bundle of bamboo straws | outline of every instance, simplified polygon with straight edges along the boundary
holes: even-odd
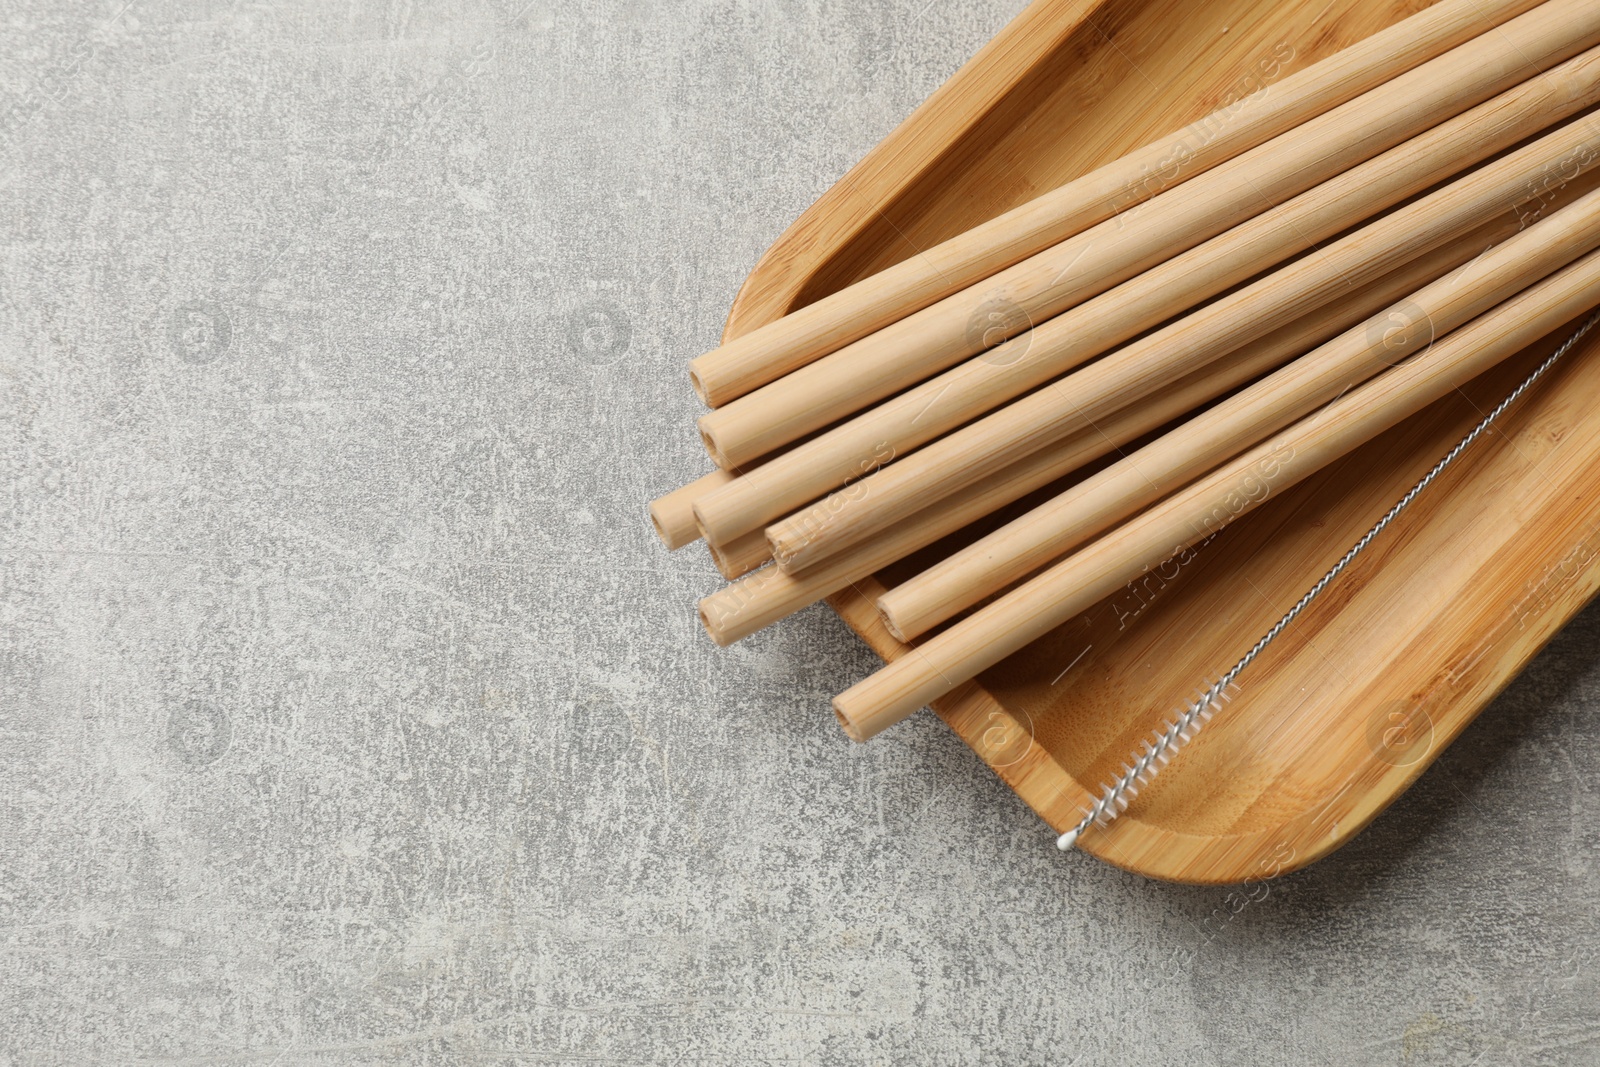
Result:
[[[1600,303],[1600,81],[1600,4],[1593,0],[1443,0],[1202,123],[1215,135],[1197,148],[1176,136],[1148,146],[692,361],[692,383],[711,410],[698,426],[718,470],[651,503],[655,528],[671,550],[703,538],[729,585],[699,603],[712,639],[726,646],[1049,486],[1056,495],[876,598],[889,632],[915,648],[833,700],[847,735],[863,741],[961,685],[1246,512]]]

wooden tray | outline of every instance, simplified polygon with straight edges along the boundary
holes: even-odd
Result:
[[[1394,800],[1600,586],[1600,345],[1576,351],[1421,499],[1241,678],[1239,695],[1111,828],[1086,834],[1082,847],[1109,863],[1152,877],[1205,884],[1265,878],[1303,866],[1344,843]],[[1037,0],[808,211],[768,251],[741,289],[726,326],[730,339],[1142,145],[1427,6],[1410,0]],[[1056,831],[1075,823],[1089,795],[1156,725],[1232,663],[1559,338],[1553,338],[1230,527],[1188,564],[1161,569],[937,703],[934,710]],[[905,651],[879,627],[869,598],[897,577],[892,569],[829,602],[882,657]]]

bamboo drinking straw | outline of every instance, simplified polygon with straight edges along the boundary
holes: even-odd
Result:
[[[729,581],[737,579],[771,561],[771,552],[763,531],[758,530],[742,536],[724,545],[720,545],[708,542],[709,553],[720,574]]]
[[[718,466],[737,466],[851,414],[1088,299],[1420,133],[1600,41],[1600,5],[1591,0],[1549,0],[1544,5],[1143,204],[936,303],[699,419],[701,435]]]
[[[1372,343],[1371,325],[1355,328],[1189,421],[933,567],[880,596],[876,603],[894,637],[906,642],[1009,585],[1312,411],[1316,407],[1417,351],[1404,343],[1417,339],[1408,329],[1415,322],[1427,329],[1424,346],[1529,286],[1529,280],[1546,276],[1600,245],[1600,195],[1598,191],[1503,243],[1454,274],[1419,291],[1390,311],[1396,346]]]
[[[1262,333],[1282,317],[1317,305],[1467,229],[1470,225],[1532,198],[1547,169],[1587,165],[1600,158],[1600,119],[1592,115],[1567,126],[1159,330],[1009,406],[1000,409],[767,530],[778,560],[789,569],[802,569],[977,478],[1148,393],[1151,389]],[[815,456],[829,439],[858,448],[861,440],[878,442],[880,449],[905,451],[932,438],[934,433],[989,411],[996,380],[1015,396],[1017,383],[1044,384],[1024,375],[1041,352],[1038,368],[1083,360],[1071,353],[1102,350],[1092,304],[1062,316],[1033,331],[1025,363],[995,366],[1006,346],[941,376],[794,451]],[[737,529],[757,516],[780,512],[811,495],[819,479],[776,460],[758,473],[701,498],[695,510],[704,530],[716,523]],[[1600,52],[1582,60],[1590,73],[1590,93],[1600,85]],[[1167,264],[1130,285],[1166,276]]]
[[[692,507],[699,499],[732,482],[741,474],[760,465],[759,461],[741,470],[716,470],[649,503],[649,510],[653,526],[665,546],[673,552],[703,537]],[[738,559],[753,559],[756,551],[753,540],[741,539],[742,543],[737,549],[730,544],[708,543],[708,547],[719,568],[728,576],[724,563],[731,564]],[[759,551],[762,558],[749,565],[756,566],[772,557],[764,542]]]
[[[998,662],[1105,597],[1141,571],[1183,551],[1272,496],[1314,472],[1600,302],[1600,254],[1592,254],[1447,337],[1410,362],[1362,386],[1272,440],[1253,449],[933,638],[835,698],[833,707],[849,737],[868,739]]]
[[[1073,235],[1154,194],[1196,176],[1535,7],[1540,0],[1444,0],[1185,128],[871,277],[722,346],[691,362],[691,379],[702,398],[713,407],[721,405]]]
[[[658,535],[667,548],[674,551],[699,539],[702,535],[693,513],[694,502],[711,491],[733,481],[737,475],[731,472],[716,470],[691,483],[652,501],[649,507],[652,523]],[[770,548],[762,531],[754,531],[725,544],[708,543],[708,550],[720,573],[731,581],[771,560]]]
[[[1333,337],[1479,255],[1486,247],[1515,233],[1519,222],[1510,214],[1362,288],[1341,301],[1334,302],[1192,374],[1145,401],[1020,460],[997,475],[959,491],[945,501],[818,566],[794,575],[769,567],[700,600],[699,617],[713,640],[724,647],[813,603],[1067,475],[1107,453],[1187,413],[1210,398],[1238,386]]]
[[[651,502],[649,506],[652,523],[659,537],[669,550],[676,550],[701,538],[701,532],[694,518],[693,504],[698,499],[734,480],[735,474],[719,469]]]
[[[1328,190],[1319,188],[1145,274],[770,460],[760,469],[698,500],[694,509],[703,531],[724,542],[779,517],[1082,363],[1282,257],[1371,215],[1352,206],[1377,208],[1364,185],[1334,178]],[[1559,162],[1573,133],[1560,132],[1462,181],[1405,215],[1405,228],[1373,228],[1369,279],[1426,250],[1428,240],[1445,240],[1512,205],[1540,176],[1540,169]],[[1397,180],[1379,181],[1392,167],[1413,181],[1429,182],[1451,174],[1460,161],[1448,156],[1419,156],[1403,148],[1360,174],[1377,193],[1392,190]],[[1549,109],[1559,114],[1565,77],[1575,76],[1565,64],[1552,83],[1539,78],[1539,95],[1549,92]],[[1448,143],[1472,158],[1474,139],[1453,128]],[[1485,115],[1480,129],[1486,142],[1506,127]],[[1324,251],[1287,270],[1333,263]],[[1343,289],[1342,273],[1357,264],[1342,264],[1324,279]],[[1592,92],[1594,59],[1586,56],[1581,66]],[[1365,262],[1369,252],[1358,247],[1355,259]],[[1171,381],[1158,373],[1151,381]]]

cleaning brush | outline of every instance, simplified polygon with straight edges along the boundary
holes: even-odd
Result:
[[[1598,310],[1472,429],[1379,520],[1351,547],[1249,651],[1214,683],[1206,686],[1192,702],[1140,747],[1114,780],[1106,783],[1078,823],[1057,839],[1058,849],[1071,850],[1090,827],[1107,825],[1125,811],[1141,787],[1149,783],[1233,696],[1237,677],[1338,578],[1341,573],[1432,483],[1502,415],[1600,322]]]

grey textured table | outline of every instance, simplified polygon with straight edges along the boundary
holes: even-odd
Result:
[[[1254,898],[1148,882],[1053,848],[1046,828],[929,715],[861,748],[843,741],[825,700],[875,661],[821,608],[720,653],[699,632],[692,603],[717,582],[698,548],[668,556],[648,530],[644,502],[703,471],[683,362],[714,343],[737,284],[780,230],[1016,12],[1019,1],[771,3],[223,2],[9,0],[0,11],[0,441],[6,503],[0,553],[0,924],[0,1064],[945,1063],[1593,1064],[1600,1061],[1600,794],[1600,612],[1580,617],[1405,798],[1348,848]]]

